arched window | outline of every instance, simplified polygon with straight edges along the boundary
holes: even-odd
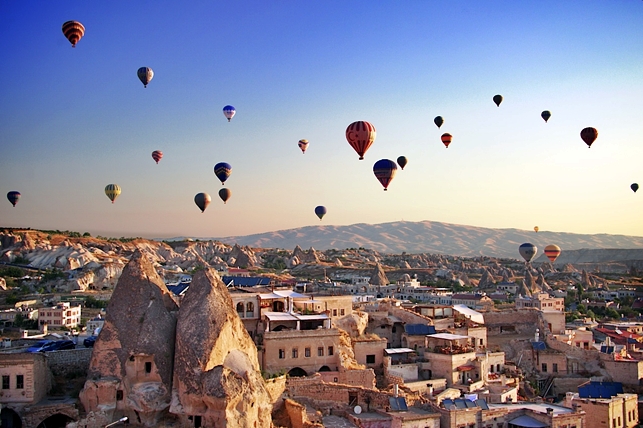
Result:
[[[242,313],[244,309],[244,306],[242,302],[239,302],[236,306],[236,310],[238,313]]]
[[[248,302],[246,305],[246,312],[254,312],[254,306],[253,302]]]

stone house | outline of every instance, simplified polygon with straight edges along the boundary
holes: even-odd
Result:
[[[33,404],[44,398],[51,387],[52,383],[51,374],[48,367],[44,353],[2,353],[0,356],[0,375],[2,382],[2,388],[0,391],[0,403],[5,406]]]
[[[531,297],[519,295],[515,300],[516,309],[533,308],[543,311],[557,311],[564,312],[564,298],[553,297],[543,291],[539,293],[535,293]]]
[[[387,347],[387,343],[386,339],[375,336],[363,336],[352,339],[352,343],[354,352],[355,359],[359,365],[360,364],[372,369],[377,373],[381,374],[383,372],[384,352]]]
[[[69,302],[62,302],[52,307],[38,308],[38,323],[41,330],[47,325],[49,329],[72,328],[76,327],[79,325],[81,317],[81,305],[71,306]]]
[[[485,295],[477,293],[475,294],[461,293],[453,294],[451,298],[451,305],[463,305],[475,310],[489,311],[493,309],[494,304],[492,299]]]

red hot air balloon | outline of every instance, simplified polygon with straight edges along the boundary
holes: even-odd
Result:
[[[545,255],[549,258],[549,260],[553,263],[561,253],[561,248],[556,245],[550,244],[552,245],[547,245],[544,250]]]
[[[79,40],[84,36],[85,28],[80,22],[76,21],[66,21],[62,26],[62,30],[64,35],[70,42],[74,48]]]
[[[591,148],[592,143],[596,140],[598,136],[598,132],[595,128],[591,127],[586,127],[588,128],[584,128],[581,132],[580,135],[582,139],[588,146],[588,148]]]
[[[358,154],[360,156],[358,160],[363,160],[365,153],[373,143],[376,137],[376,129],[371,123],[364,121],[358,121],[349,125],[346,130],[346,138],[349,143]]]
[[[7,198],[13,206],[14,208],[21,196],[21,193],[17,191],[11,191],[7,193]]]
[[[448,133],[444,133],[441,137],[442,142],[445,146],[447,149],[450,144],[452,140],[452,135]]]
[[[391,160],[387,159],[381,159],[375,163],[373,167],[373,171],[376,177],[380,182],[383,186],[385,191],[394,177],[396,173],[397,169],[397,164]]]
[[[163,152],[159,150],[156,150],[152,152],[152,157],[156,163],[157,165],[163,156]]]

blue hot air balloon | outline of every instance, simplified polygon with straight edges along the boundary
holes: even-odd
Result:
[[[315,213],[319,218],[321,220],[327,212],[327,211],[326,207],[322,206],[317,206],[315,209]]]
[[[394,161],[387,159],[381,159],[375,163],[373,167],[373,171],[376,177],[380,182],[383,186],[386,192],[388,186],[394,177],[397,170],[397,165]]]
[[[537,252],[537,247],[534,245],[530,243],[524,243],[520,245],[519,250],[520,255],[524,258],[526,262],[530,262],[536,254]]]
[[[226,105],[223,109],[223,114],[227,119],[229,123],[233,117],[236,113],[236,110],[234,106],[230,105]]]
[[[221,163],[217,163],[214,167],[214,172],[217,177],[218,177],[222,184],[223,185],[227,179],[228,179],[231,174],[231,170],[232,168],[230,164],[223,162],[219,162]]]

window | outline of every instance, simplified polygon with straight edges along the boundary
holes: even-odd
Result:
[[[547,372],[547,363],[542,363],[541,367],[541,371],[544,373]]]
[[[332,346],[329,346],[328,349],[328,355],[331,356],[334,354],[334,350]]]
[[[243,303],[239,302],[236,306],[236,311],[239,313],[243,312],[243,307],[244,307]]]
[[[2,389],[9,389],[10,387],[10,376],[8,375],[3,375],[2,378]]]
[[[367,355],[366,358],[366,363],[369,364],[375,364],[375,355],[373,354],[371,355]]]
[[[292,357],[293,359],[298,358],[298,348],[293,348],[292,351]]]
[[[254,312],[254,306],[253,302],[248,302],[246,305],[246,311],[249,312]]]
[[[24,375],[17,375],[16,378],[16,389],[24,389]]]
[[[345,315],[345,309],[340,309],[340,315],[343,316]]]
[[[311,348],[307,348],[309,347],[305,348],[305,356],[306,358],[310,358],[311,356]]]
[[[278,358],[281,359],[285,359],[285,350],[283,349],[279,349],[279,354]]]
[[[483,347],[484,340],[485,339],[480,339],[479,343],[481,347],[482,345]]]
[[[318,356],[324,356],[324,348],[322,347],[318,347]]]
[[[145,373],[147,374],[151,373],[152,367],[152,363],[150,362],[145,362]]]
[[[552,370],[554,373],[558,373],[558,364],[553,362],[552,367],[553,365]]]
[[[116,400],[118,401],[122,401],[123,399],[123,390],[117,390],[116,393]]]
[[[333,309],[333,315],[334,317],[337,316],[337,309]]]
[[[396,328],[394,325],[392,328],[392,333],[395,333],[396,332]]]

